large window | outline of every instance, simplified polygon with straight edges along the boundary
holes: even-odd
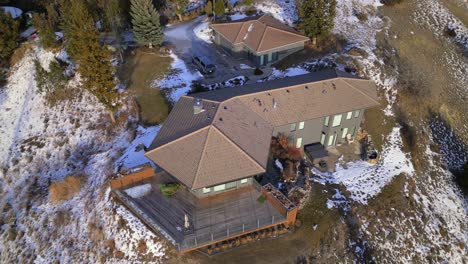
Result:
[[[322,132],[320,142],[322,145],[325,145],[325,140],[326,136],[325,132]]]
[[[343,114],[338,114],[340,115],[336,115],[334,116],[332,126],[334,127],[339,126],[341,125],[342,115]]]
[[[237,186],[237,182],[235,181],[233,182],[226,183],[226,189],[230,189],[238,187]]]
[[[328,142],[328,146],[332,146],[334,141],[334,135],[330,135],[329,138]]]
[[[351,111],[347,113],[346,119],[348,120],[352,118],[352,116],[353,112]]]
[[[348,128],[343,128],[342,134],[342,138],[346,138],[346,137],[348,133]]]
[[[302,146],[302,138],[297,138],[296,143],[296,148],[301,148]]]
[[[306,122],[300,122],[299,125],[298,129],[300,130],[304,129],[305,123]]]
[[[326,126],[330,125],[329,124],[330,117],[328,116],[326,117],[325,118],[324,125]]]
[[[356,110],[355,112],[354,110],[354,116],[355,118],[359,117],[360,113],[360,110]]]
[[[296,123],[292,123],[291,125],[290,123],[290,131],[292,132],[296,130]]]
[[[222,185],[218,185],[213,188],[215,192],[225,190],[226,188],[226,184],[220,184]]]
[[[240,183],[243,184],[249,183],[248,182],[248,178],[244,178],[246,179],[241,179]]]
[[[203,188],[203,194],[209,193],[211,190],[211,188]]]

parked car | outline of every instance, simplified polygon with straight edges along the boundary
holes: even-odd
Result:
[[[215,64],[210,63],[210,60],[205,57],[194,57],[192,60],[192,61],[197,68],[199,69],[202,74],[213,74],[216,68],[214,65]]]

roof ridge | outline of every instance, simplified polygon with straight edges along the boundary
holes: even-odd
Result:
[[[219,129],[214,125],[213,124],[213,128],[229,142],[236,148],[242,152],[244,154],[258,166],[263,170],[267,169],[265,168],[264,168],[252,157],[244,150],[239,146],[232,140]]]
[[[360,93],[367,97],[373,101],[378,104],[380,104],[380,102],[379,102],[370,96],[369,95],[358,88],[354,86],[347,81],[342,77],[341,76],[343,82],[344,82],[349,86],[356,90]],[[368,79],[367,81],[369,81]]]
[[[145,157],[147,154],[150,154],[156,150],[158,150],[163,147],[167,146],[181,140],[198,133],[205,129],[209,128],[211,125],[211,124],[207,126],[206,126],[192,132],[180,137],[166,143],[148,151],[144,153]]]
[[[255,50],[257,52],[259,51],[259,47],[260,47],[264,39],[266,34],[265,34],[267,30],[269,27],[269,25],[265,23],[259,22],[260,23],[264,24],[265,26],[265,27],[262,33],[262,36]]]
[[[197,164],[197,169],[195,173],[195,174],[191,187],[195,186],[195,182],[197,181],[199,172],[201,167],[200,165],[204,155],[205,155],[205,151],[208,143],[208,139],[211,131],[211,129],[213,126],[214,125],[209,125],[207,134],[205,138],[205,142],[203,144],[202,154],[201,152],[200,158]]]

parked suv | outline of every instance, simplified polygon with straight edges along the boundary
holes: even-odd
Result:
[[[192,61],[202,74],[210,74],[214,73],[215,69],[215,67],[212,63],[211,64],[209,59],[205,57],[194,57],[192,60]]]

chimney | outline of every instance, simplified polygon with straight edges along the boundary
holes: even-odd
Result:
[[[197,98],[194,99],[193,110],[195,115],[200,113],[204,111],[206,110],[203,107],[203,103],[201,99]]]

